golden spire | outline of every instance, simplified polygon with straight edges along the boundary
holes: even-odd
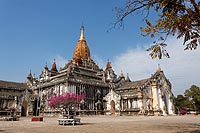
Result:
[[[59,72],[58,71],[56,66],[56,62],[54,58],[54,62],[53,62],[51,71]]]
[[[111,67],[111,62],[108,60],[106,67],[106,70],[113,67]]]
[[[83,24],[81,28],[81,33],[79,41],[80,40],[85,40],[84,33],[84,28]]]
[[[88,59],[90,58],[90,51],[88,45],[87,47],[87,43],[85,39],[84,32],[84,27],[82,24],[80,37],[79,39],[75,49],[74,48],[73,60]]]

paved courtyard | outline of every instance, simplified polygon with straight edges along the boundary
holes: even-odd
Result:
[[[57,121],[58,117],[44,117],[44,122],[31,122],[31,117],[21,117],[19,121],[0,121],[0,133],[65,133],[120,133],[172,133],[200,133],[200,116],[189,115],[185,116],[87,116],[81,117],[81,124],[73,126],[71,125],[61,126],[63,125],[58,125]]]

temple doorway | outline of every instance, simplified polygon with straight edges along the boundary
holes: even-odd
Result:
[[[27,101],[23,101],[21,111],[21,116],[27,116],[27,115],[28,102]]]
[[[115,114],[115,103],[113,99],[110,103],[111,107],[111,111],[110,109],[111,114]]]

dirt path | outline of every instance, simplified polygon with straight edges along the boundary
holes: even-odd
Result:
[[[90,116],[86,117],[80,117],[81,119],[81,125],[74,125],[76,126],[68,125],[64,126],[60,125],[58,125],[57,120],[57,118],[53,117],[44,117],[44,121],[42,122],[31,122],[31,118],[29,117],[20,118],[20,121],[0,121],[0,133],[65,133],[120,133],[156,133],[192,133],[200,133],[200,116],[145,116]]]

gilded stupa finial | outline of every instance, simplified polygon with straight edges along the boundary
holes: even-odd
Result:
[[[84,31],[84,25],[82,25],[81,28],[81,33],[79,41],[80,40],[85,40]]]

